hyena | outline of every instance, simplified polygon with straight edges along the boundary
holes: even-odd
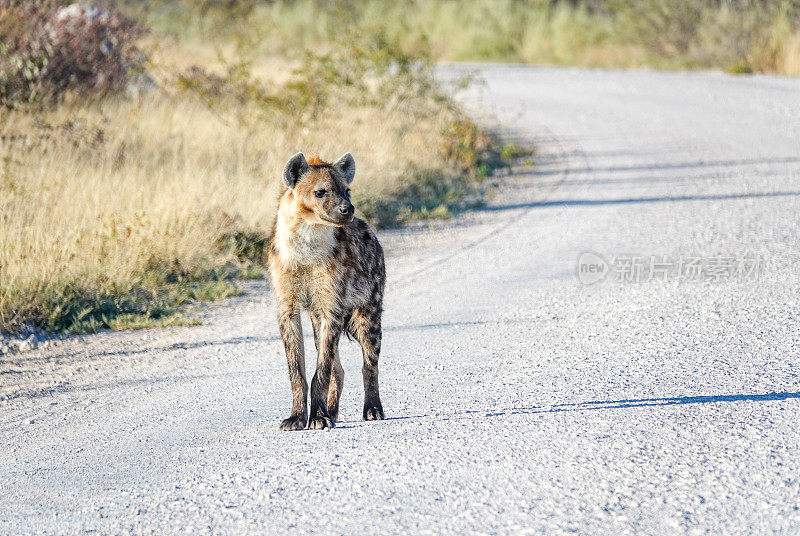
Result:
[[[280,430],[298,430],[306,428],[321,429],[333,427],[338,415],[344,376],[338,353],[339,338],[343,332],[360,343],[363,355],[363,377],[365,396],[363,411],[363,420],[382,420],[384,415],[378,389],[378,362],[382,339],[381,318],[385,276],[384,255],[376,235],[364,221],[355,217],[349,187],[355,176],[355,160],[349,152],[332,164],[298,153],[285,164],[282,179],[285,188],[281,196],[268,254],[269,270],[277,304],[278,322],[287,357],[293,398],[291,415],[281,423]],[[307,406],[308,394],[300,313],[304,309],[309,311],[318,355],[316,371],[311,381],[310,418]]]

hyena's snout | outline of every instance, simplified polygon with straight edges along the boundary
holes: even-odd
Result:
[[[337,216],[341,222],[346,223],[352,221],[354,217],[354,206],[351,202],[347,201],[339,205],[337,212],[338,212]]]

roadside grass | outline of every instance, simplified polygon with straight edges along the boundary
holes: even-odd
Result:
[[[0,110],[0,331],[16,331],[28,323],[53,332],[85,333],[99,330],[185,325],[197,322],[181,313],[181,307],[193,301],[214,301],[240,292],[236,279],[263,277],[266,249],[280,187],[279,174],[286,159],[299,149],[331,160],[350,150],[357,158],[359,171],[352,190],[361,215],[380,228],[424,217],[446,217],[475,203],[492,168],[503,165],[502,148],[465,118],[433,81],[432,63],[425,55],[404,53],[381,32],[370,33],[354,27],[343,40],[329,43],[323,51],[308,51],[301,57],[283,58],[243,49],[243,41],[259,39],[242,31],[235,40],[204,43],[153,32],[141,42],[151,59],[148,69],[160,88],[138,100],[111,96],[89,98],[69,91],[54,105],[25,104]]]
[[[172,327],[189,326],[201,325],[201,321],[196,318],[191,318],[180,312],[179,312],[158,318],[156,318],[142,314],[122,314],[111,319],[107,323],[108,328],[117,331]]]
[[[427,51],[436,59],[454,61],[492,61],[616,68],[654,67],[664,69],[710,68],[740,72],[770,72],[800,76],[800,2],[796,0],[763,1],[759,0],[578,0],[574,1],[528,0],[365,0],[358,2],[331,3],[324,0],[278,0],[271,3],[241,0],[218,3],[201,0],[183,0],[190,9],[175,9],[176,2],[149,0],[135,3],[135,11],[162,30],[175,32],[181,39],[196,40],[220,27],[247,37],[240,40],[245,47],[258,49],[259,53],[292,57],[298,50],[327,48],[341,30],[342,17],[362,32],[379,32],[409,55]],[[214,16],[196,17],[192,9]]]

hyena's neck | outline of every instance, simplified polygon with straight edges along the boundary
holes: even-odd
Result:
[[[284,199],[279,208],[275,232],[275,243],[282,262],[288,266],[308,266],[323,263],[332,253],[335,246],[335,227],[308,223],[293,214],[295,212],[294,207],[286,206],[294,203]]]

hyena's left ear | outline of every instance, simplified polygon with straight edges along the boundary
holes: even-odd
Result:
[[[282,176],[283,184],[288,188],[293,189],[305,172],[309,170],[309,166],[303,152],[298,152],[289,159],[284,168]]]
[[[333,166],[342,173],[347,183],[350,184],[353,180],[355,175],[356,167],[354,158],[350,152],[345,153]]]

